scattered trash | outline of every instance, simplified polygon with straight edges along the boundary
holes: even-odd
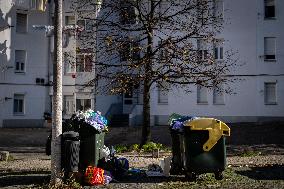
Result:
[[[148,166],[148,170],[146,171],[146,175],[149,177],[159,177],[164,176],[163,171],[161,167],[162,166],[160,166],[156,164],[151,164]]]
[[[91,166],[88,166],[86,169],[86,171],[84,175],[84,180],[86,184],[93,185],[98,185],[105,184],[105,180],[104,171],[103,169]]]
[[[133,168],[129,170],[128,173],[133,174],[140,174],[141,173],[141,169]]]
[[[101,158],[105,158],[109,157],[110,153],[110,149],[106,146],[104,145],[102,149],[100,151],[100,156]]]
[[[164,158],[163,160],[160,160],[160,165],[162,169],[163,173],[163,174],[165,177],[169,177],[170,175],[170,169],[171,157],[166,157],[168,158]]]
[[[109,184],[113,179],[111,173],[108,171],[104,171],[104,184]]]
[[[98,167],[110,172],[113,178],[118,179],[118,180],[123,178],[128,173],[129,165],[129,161],[125,158],[118,158],[114,156],[115,151],[113,150],[115,149],[111,148],[109,155],[103,158],[98,161]]]

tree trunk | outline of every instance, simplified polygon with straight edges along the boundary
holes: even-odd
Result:
[[[53,73],[53,106],[52,129],[52,133],[51,154],[51,179],[50,183],[53,185],[57,184],[61,182],[61,145],[62,123],[62,0],[55,0],[55,16],[54,41],[55,63]]]
[[[145,144],[150,141],[151,136],[150,123],[150,91],[149,80],[147,79],[144,80],[143,99],[143,117],[142,134],[140,146],[141,147]]]
[[[151,137],[150,118],[151,117],[150,110],[150,93],[152,74],[152,58],[151,60],[153,48],[152,50],[153,40],[153,30],[151,25],[148,26],[147,41],[147,55],[146,53],[147,60],[146,58],[147,63],[145,65],[145,73],[143,96],[143,117],[142,134],[140,146],[141,147],[145,144],[150,141]],[[151,10],[154,6],[153,1],[151,1]],[[152,10],[151,13],[151,17],[153,18],[154,14],[153,16],[154,11]]]

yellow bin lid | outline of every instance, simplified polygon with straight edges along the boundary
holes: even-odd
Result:
[[[190,127],[191,130],[208,130],[209,132],[209,138],[205,143],[203,146],[203,150],[206,151],[210,151],[222,136],[230,136],[230,128],[223,122],[219,120],[212,118],[200,118],[196,119],[187,121],[184,122],[184,126],[186,126]]]

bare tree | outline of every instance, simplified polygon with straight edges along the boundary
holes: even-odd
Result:
[[[222,13],[219,9],[218,4],[219,0],[112,0],[114,1],[107,0],[102,3],[101,10],[94,20],[96,31],[93,36],[81,34],[77,37],[82,39],[82,45],[96,49],[96,56],[95,61],[97,78],[103,83],[102,88],[112,94],[121,94],[130,92],[134,87],[141,86],[143,95],[143,125],[141,142],[141,146],[150,140],[150,96],[151,88],[156,85],[167,90],[178,88],[182,88],[188,92],[188,85],[199,85],[210,88],[218,87],[220,83],[224,84],[234,80],[230,77],[226,76],[235,65],[236,61],[232,59],[233,51],[226,51],[220,62],[216,60],[216,53],[214,50],[214,45],[224,42],[214,37],[221,31],[223,24]],[[84,6],[97,4],[98,1],[86,0],[81,2],[85,2]],[[79,15],[84,17],[84,13]]]

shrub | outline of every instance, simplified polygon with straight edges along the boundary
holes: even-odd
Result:
[[[117,153],[121,153],[129,151],[128,150],[127,146],[119,144],[117,145],[115,145],[114,148],[116,152]]]
[[[159,143],[150,142],[146,143],[146,144],[142,146],[142,148],[144,151],[145,152],[152,152],[154,150],[160,149],[164,146],[163,145]]]

